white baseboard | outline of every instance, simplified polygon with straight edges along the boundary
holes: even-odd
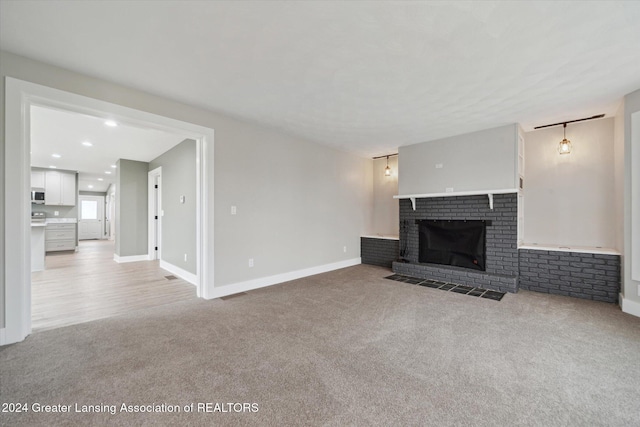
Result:
[[[626,313],[640,318],[640,303],[633,301],[629,299],[625,299],[620,293],[619,298],[621,310]]]
[[[127,256],[119,256],[115,254],[114,255],[114,261],[118,263],[127,263],[131,262],[148,261],[149,259],[148,255],[147,254],[143,255]]]
[[[218,298],[252,290],[306,277],[335,270],[361,264],[361,257],[351,259],[290,272],[237,283],[214,288],[212,294],[208,299]]]
[[[160,268],[165,270],[182,279],[196,286],[197,286],[197,277],[196,275],[178,267],[165,261],[160,260],[159,265]]]

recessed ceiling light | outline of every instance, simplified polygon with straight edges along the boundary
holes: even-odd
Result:
[[[58,167],[56,166],[51,165],[52,166],[48,166],[50,167],[48,168],[55,169]]]
[[[114,163],[113,165],[112,163],[111,168],[116,168],[117,167]]]
[[[105,171],[105,174],[109,174],[107,175],[111,174],[111,171]]]
[[[112,127],[117,127],[118,125],[115,121],[111,120],[106,120],[104,124],[107,126]]]
[[[93,185],[88,185],[88,188],[91,188],[89,189],[93,188]]]
[[[101,178],[96,179],[99,181],[103,181],[105,179]]]
[[[92,143],[88,141],[84,141],[83,143],[82,141],[82,145],[89,147],[91,147],[93,144]]]
[[[55,158],[61,158],[61,155],[59,154],[54,154],[56,153],[52,154],[52,157]]]

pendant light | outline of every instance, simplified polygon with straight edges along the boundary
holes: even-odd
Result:
[[[386,166],[384,170],[384,176],[387,177],[391,177],[392,175],[392,169],[389,165],[389,158],[393,156],[397,156],[399,154],[397,153],[393,153],[395,154],[383,155],[371,158],[374,160],[385,158],[386,158]]]
[[[568,123],[572,123],[586,121],[595,119],[599,119],[605,117],[605,114],[600,114],[589,117],[573,120],[534,127],[535,130],[545,128],[556,126],[563,125],[563,140],[559,142],[558,149],[559,154],[570,154],[572,149],[572,145],[570,140],[566,139],[566,127]]]
[[[571,152],[572,147],[571,142],[570,140],[566,139],[566,123],[564,123],[563,126],[563,140],[559,142],[558,150],[559,154],[570,154]]]

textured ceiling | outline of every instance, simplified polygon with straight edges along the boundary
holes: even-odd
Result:
[[[212,110],[267,125],[326,144],[370,156],[388,153],[401,146],[519,121],[528,130],[537,125],[583,117],[599,113],[614,114],[623,96],[640,87],[640,2],[277,2],[133,1],[121,2],[83,1],[1,1],[0,48],[87,74]]]

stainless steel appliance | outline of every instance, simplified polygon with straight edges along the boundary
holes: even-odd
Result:
[[[46,221],[46,214],[43,212],[32,212],[31,215],[31,222],[35,222],[42,223]]]
[[[45,193],[44,189],[40,188],[32,188],[31,191],[31,200],[32,204],[45,204]]]

